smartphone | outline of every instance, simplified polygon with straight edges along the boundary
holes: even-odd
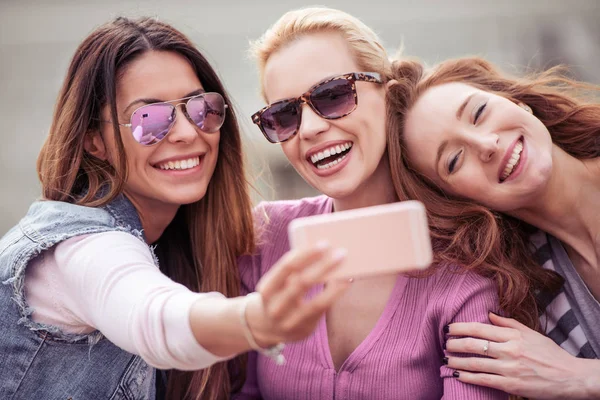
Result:
[[[288,235],[292,248],[316,245],[319,241],[327,241],[331,246],[345,248],[348,252],[345,260],[327,279],[353,278],[426,269],[432,263],[432,251],[425,206],[417,200],[400,202],[295,219],[288,225]]]

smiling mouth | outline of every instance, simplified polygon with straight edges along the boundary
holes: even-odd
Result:
[[[353,146],[353,142],[349,142],[339,145],[331,146],[331,147],[312,155],[310,158],[310,162],[316,167],[321,170],[327,169],[333,167],[346,158],[352,147]]]
[[[170,161],[154,165],[154,167],[163,170],[184,170],[194,168],[200,164],[200,156],[196,156],[198,157],[194,157],[187,159],[174,161]]]
[[[523,138],[520,138],[514,147],[512,154],[505,167],[500,177],[500,183],[504,182],[516,169],[520,162],[523,149]]]

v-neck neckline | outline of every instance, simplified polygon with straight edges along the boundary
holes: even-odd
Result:
[[[339,373],[343,371],[352,372],[360,363],[373,347],[392,319],[397,310],[400,299],[404,291],[408,277],[404,275],[399,274],[387,302],[381,315],[373,328],[365,338],[349,355],[336,372]],[[321,351],[319,352],[323,363],[326,367],[335,370],[329,342],[327,327],[327,319],[325,315],[321,318],[316,333],[317,344]]]

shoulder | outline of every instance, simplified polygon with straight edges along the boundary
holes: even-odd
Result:
[[[473,271],[465,271],[462,267],[455,265],[438,266],[436,272],[428,278],[430,282],[429,288],[432,292],[434,301],[448,312],[455,312],[459,309],[470,303],[483,303],[491,306],[498,303],[498,292],[497,287],[493,279],[485,277]]]
[[[74,232],[78,235],[92,233],[100,230],[114,227],[116,224],[114,217],[108,212],[102,208],[81,206],[65,202],[57,201],[42,200],[34,202],[30,207],[25,217],[21,220],[19,224],[24,233],[31,237],[38,235],[43,237],[51,241],[54,236],[60,235],[71,236]],[[59,237],[56,241],[60,241]]]
[[[323,213],[327,212],[327,207],[331,205],[331,199],[324,195],[311,197],[294,200],[266,201],[259,203],[254,210],[254,214],[257,219],[262,217],[265,222],[273,222],[290,221],[296,218]]]
[[[288,224],[293,220],[297,218],[326,213],[330,211],[331,203],[331,199],[326,196],[322,195],[321,196],[311,197],[294,200],[287,200],[263,202],[259,203],[253,211],[255,223],[258,231],[261,236],[266,232],[274,233],[282,229],[286,229]]]

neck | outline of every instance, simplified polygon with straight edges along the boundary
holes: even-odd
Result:
[[[141,198],[126,192],[124,193],[136,209],[142,226],[147,243],[151,244],[157,241],[167,227],[173,220],[180,205],[166,204],[162,202],[146,198]]]
[[[340,211],[347,210],[377,205],[395,202],[398,201],[393,185],[390,172],[389,164],[385,155],[370,179],[366,182],[349,196],[342,198],[333,198],[334,211]]]
[[[569,155],[558,147],[554,146],[553,153],[553,164],[551,178],[541,194],[536,194],[535,201],[528,207],[510,212],[510,214],[555,236],[569,248],[591,265],[600,268],[598,255],[600,251],[600,215],[598,199],[600,199],[600,158],[585,160],[579,160]]]

